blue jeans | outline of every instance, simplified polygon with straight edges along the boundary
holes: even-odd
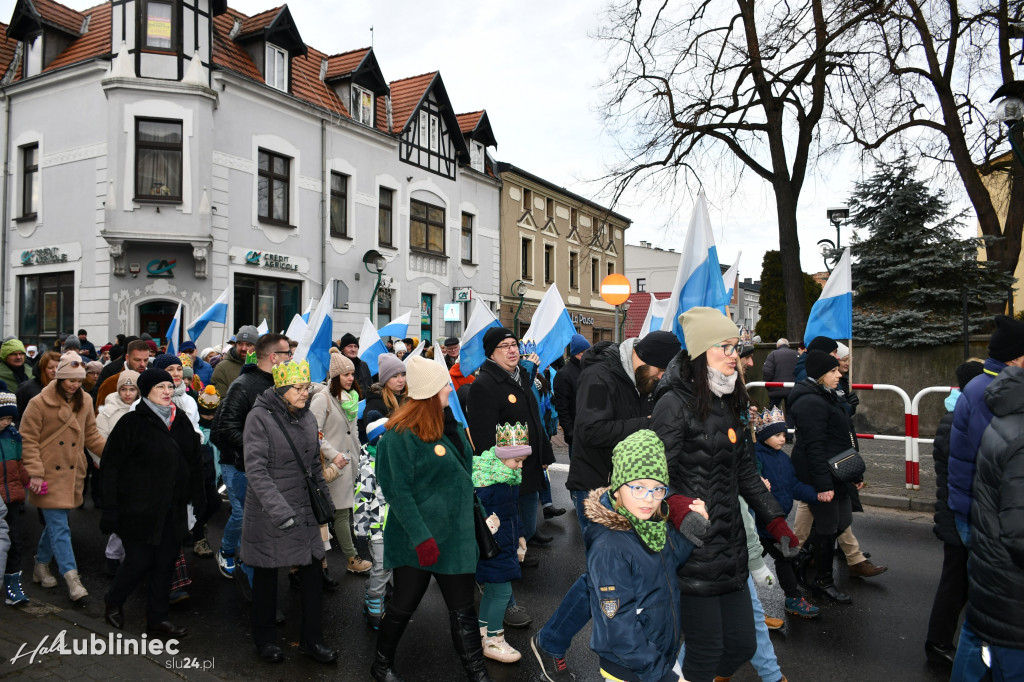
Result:
[[[545,507],[552,506],[553,504],[550,482],[546,469],[544,472],[545,485],[543,489],[539,492],[541,505]]]
[[[555,612],[537,633],[537,642],[545,652],[556,658],[563,657],[571,644],[572,639],[589,621],[591,617],[588,582],[588,576],[585,572],[571,586]]]
[[[225,525],[222,537],[220,550],[224,553],[236,553],[239,546],[244,509],[244,504],[247,486],[247,479],[245,473],[232,465],[222,464],[221,469],[223,480],[227,490],[231,507],[230,517]]]
[[[961,632],[950,682],[978,682],[984,679],[990,679],[994,682],[1005,682],[1024,679],[1024,650],[1006,648],[984,643],[965,619]],[[987,667],[982,657],[983,644],[988,647],[991,660],[991,667]],[[985,678],[990,671],[992,678]]]
[[[584,502],[590,491],[570,490],[570,496],[574,504],[579,524],[580,524],[581,532],[585,531],[586,526],[591,522],[585,517],[584,508]]]
[[[751,596],[757,645],[756,652],[750,661],[761,678],[763,682],[778,682],[783,678],[770,638],[768,629],[765,623],[765,615],[752,578],[748,575],[747,586]],[[685,654],[685,641],[678,655],[678,664],[682,667]]]
[[[534,492],[520,495],[518,502],[519,506],[520,518],[522,525],[522,535],[529,542],[537,531],[537,523],[539,500],[539,492]]]
[[[41,509],[46,525],[40,537],[37,549],[37,563],[48,564],[56,557],[58,569],[61,575],[73,570],[77,570],[77,565],[73,551],[67,509]]]
[[[954,518],[957,531],[965,547],[970,548],[970,531],[971,531],[969,519],[967,519],[958,514],[956,514]]]

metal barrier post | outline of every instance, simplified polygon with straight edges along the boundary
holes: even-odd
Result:
[[[932,386],[921,390],[914,397],[911,404],[912,431],[913,445],[914,479],[915,489],[919,489],[919,478],[920,446],[921,440],[919,434],[919,410],[920,402],[923,396],[932,393],[938,393],[947,394],[951,392],[953,387]],[[933,439],[925,439],[925,442],[933,442]]]

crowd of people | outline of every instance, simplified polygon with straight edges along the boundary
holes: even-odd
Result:
[[[551,439],[561,430],[569,453],[568,487],[586,548],[586,569],[530,640],[531,665],[549,682],[575,679],[565,657],[575,635],[592,621],[591,645],[607,680],[724,682],[749,661],[764,682],[785,680],[768,634],[782,622],[765,616],[756,588],[779,581],[788,614],[809,620],[822,616],[824,605],[851,602],[832,576],[837,542],[853,577],[875,577],[887,571],[861,552],[851,527],[864,471],[841,468],[860,459],[852,419],[860,400],[847,382],[849,348],[821,336],[794,350],[783,338],[764,364],[764,378],[781,383],[758,411],[743,381],[755,349],[750,337],[716,309],[696,307],[679,316],[683,339],[662,330],[614,344],[573,336],[562,359],[545,368],[508,328],[492,327],[483,335],[484,364],[463,374],[458,338],[446,338],[437,359],[414,338],[389,340],[372,373],[353,334],[345,334],[331,350],[326,380],[314,384],[308,363],[293,360],[296,341],[243,324],[228,344],[198,350],[190,341],[168,355],[151,339],[120,336],[97,349],[82,329],[43,354],[13,338],[0,343],[0,441],[6,526],[0,525],[7,605],[28,604],[20,576],[31,552],[32,581],[56,589],[53,562],[73,602],[89,596],[72,547],[69,511],[83,505],[88,481],[107,539],[104,564],[114,580],[104,597],[106,621],[118,630],[126,626],[125,601],[146,582],[145,626],[152,636],[184,638],[189,630],[171,621],[168,606],[189,597],[186,553],[215,560],[220,574],[238,583],[250,601],[254,653],[269,664],[285,660],[278,633],[278,572],[284,570],[303,607],[299,651],[324,665],[339,660],[321,627],[322,594],[337,588],[326,551],[337,546],[345,572],[367,576],[362,615],[377,637],[370,678],[378,682],[402,682],[394,661],[405,630],[433,578],[445,599],[454,649],[469,681],[490,681],[486,660],[515,665],[524,657],[504,636],[505,628],[531,626],[530,605],[518,603],[512,585],[539,562],[530,548],[552,542],[538,522],[566,513],[553,502],[547,469],[555,460]],[[934,445],[939,494],[934,529],[944,544],[944,564],[924,647],[929,660],[951,666],[955,680],[981,680],[989,667],[1014,680],[1023,675],[1024,585],[1024,323],[999,316],[987,360],[962,364]],[[38,511],[44,530],[32,546],[23,527],[26,501]],[[205,528],[223,505],[229,507],[219,543]],[[956,648],[954,642],[961,609],[968,609]]]

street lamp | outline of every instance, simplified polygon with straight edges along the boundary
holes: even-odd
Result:
[[[996,118],[1006,124],[1008,129],[1007,134],[1010,145],[1019,163],[1024,164],[1024,153],[1017,139],[1024,135],[1024,81],[1010,81],[1000,86],[989,102],[1001,98],[995,113]],[[1014,294],[1014,286],[1011,285],[1008,295],[1008,315],[1013,318]],[[1011,35],[1011,37],[1024,37],[1024,35]]]
[[[511,290],[512,295],[518,297],[519,302],[513,322],[514,323],[514,327],[513,331],[517,341],[519,340],[519,315],[523,305],[523,300],[528,288],[525,282],[521,280],[517,280],[512,283],[510,290]]]
[[[622,312],[620,325],[619,326],[619,340],[621,343],[624,339],[624,334],[623,330],[626,320],[628,311],[631,305],[631,299],[628,299],[619,306]]]
[[[374,320],[374,304],[381,282],[384,269],[387,264],[386,259],[377,251],[372,249],[364,253],[362,260],[365,268],[371,275],[375,274],[377,278],[374,287],[370,300],[370,312],[369,316],[372,324]]]
[[[828,208],[826,212],[827,218],[834,226],[836,230],[836,240],[822,239],[817,242],[818,246],[821,247],[822,255],[825,262],[826,270],[831,274],[832,268],[838,261],[841,255],[839,251],[841,243],[840,234],[841,225],[848,219],[849,215],[848,207],[844,206]]]

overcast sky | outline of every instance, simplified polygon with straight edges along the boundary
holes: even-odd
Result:
[[[600,101],[599,83],[608,74],[604,46],[594,38],[604,1],[553,2],[549,0],[521,0],[517,3],[458,0],[430,3],[408,0],[297,0],[289,5],[304,42],[330,55],[369,45],[372,40],[384,77],[390,81],[439,69],[457,112],[487,109],[498,143],[495,156],[603,204],[595,180],[615,156],[616,142],[604,134],[597,108]],[[705,177],[711,217],[721,262],[729,266],[742,249],[740,277],[759,278],[763,251],[778,248],[774,196],[769,185],[749,173],[736,191],[715,184],[712,168]],[[798,205],[803,269],[812,273],[823,269],[816,241],[836,236],[826,219],[826,207],[845,203],[853,181],[861,177],[862,168],[850,159],[821,169],[807,180]],[[683,194],[677,205],[667,205],[650,196],[631,197],[615,209],[634,221],[625,238],[630,245],[647,239],[659,247],[681,247],[694,199]],[[233,0],[229,5],[250,16],[275,6],[274,0]],[[9,22],[15,0],[0,0],[0,19]],[[65,4],[79,10],[95,5],[95,0],[66,0]],[[848,243],[850,230],[843,230],[842,243]]]

